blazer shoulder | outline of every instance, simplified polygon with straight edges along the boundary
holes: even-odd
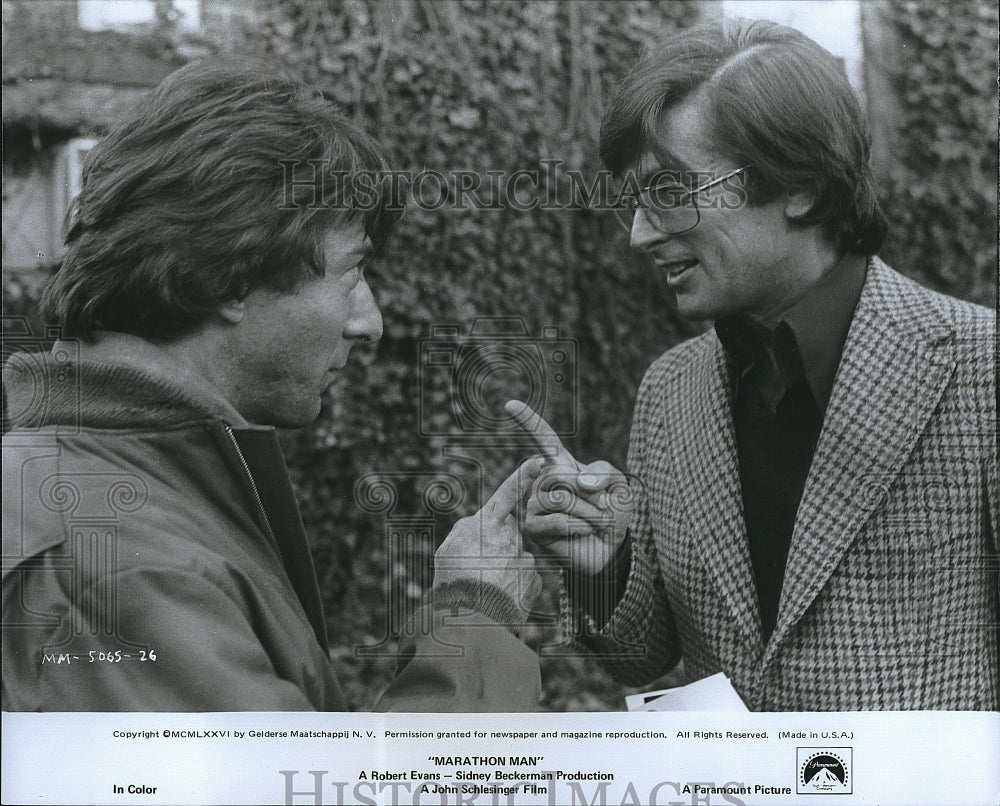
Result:
[[[873,290],[880,298],[881,308],[896,326],[911,336],[931,335],[936,331],[941,331],[943,335],[953,332],[961,338],[986,338],[994,332],[996,325],[996,312],[990,308],[950,296],[930,289],[896,271],[876,257],[872,259],[871,270],[874,275]]]

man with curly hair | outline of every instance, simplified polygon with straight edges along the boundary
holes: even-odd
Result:
[[[365,276],[365,266],[384,244],[399,213],[389,189],[370,179],[386,169],[382,149],[319,94],[256,65],[223,61],[192,64],[171,75],[94,148],[88,157],[63,261],[43,296],[42,314],[64,334],[48,357],[14,355],[3,377],[14,424],[4,443],[3,710],[190,711],[349,710],[330,658],[326,624],[310,552],[274,428],[304,426],[319,415],[322,394],[344,367],[354,346],[377,342],[382,332],[382,317]],[[399,672],[377,708],[418,711],[532,710],[540,694],[537,659],[515,635],[537,580],[528,557],[521,567],[487,570],[466,567],[482,553],[517,551],[514,517],[522,479],[512,475],[477,516],[459,521],[443,546],[431,602],[415,615],[401,637]]]

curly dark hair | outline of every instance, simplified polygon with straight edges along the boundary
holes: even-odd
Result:
[[[323,235],[332,227],[361,226],[376,251],[383,246],[400,212],[376,178],[363,187],[344,177],[383,176],[387,168],[382,148],[319,93],[261,64],[244,60],[220,59],[189,64],[167,77],[94,147],[84,163],[82,190],[74,205],[64,260],[43,293],[41,313],[67,335],[90,339],[97,328],[125,332],[157,340],[172,340],[198,327],[225,301],[244,296],[255,289],[291,290],[310,275],[324,274]],[[365,204],[351,204],[363,194]]]

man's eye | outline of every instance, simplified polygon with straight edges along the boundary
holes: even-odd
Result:
[[[351,271],[355,283],[359,282],[363,279],[365,279],[372,269],[373,259],[370,257],[365,257],[354,266]]]
[[[349,268],[345,269],[340,276],[340,282],[348,285],[352,287],[358,284],[363,275],[363,270],[360,264],[356,264]]]
[[[644,201],[647,205],[651,205],[661,209],[669,209],[680,205],[686,201],[691,195],[690,190],[684,186],[673,184],[650,188],[645,195]]]

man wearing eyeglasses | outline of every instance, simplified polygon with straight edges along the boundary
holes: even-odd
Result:
[[[651,366],[638,392],[629,455],[630,481],[605,462],[580,466],[532,411],[511,403],[509,410],[549,453],[550,468],[530,499],[526,533],[540,550],[562,558],[570,567],[566,613],[575,644],[597,655],[618,679],[631,685],[647,684],[681,662],[689,682],[723,671],[751,710],[992,709],[998,708],[998,563],[994,313],[926,290],[891,269],[875,256],[887,231],[870,168],[868,126],[838,61],[803,34],[771,23],[731,21],[682,33],[658,45],[629,75],[602,121],[601,154],[609,169],[639,189],[623,214],[632,247],[649,255],[674,292],[681,317],[713,322],[710,331],[665,353]]]

